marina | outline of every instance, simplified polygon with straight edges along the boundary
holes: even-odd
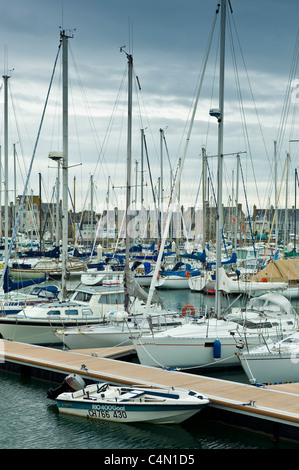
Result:
[[[255,431],[269,433],[274,438],[290,439],[295,441],[299,439],[299,383],[274,385],[265,387],[259,387],[181,372],[160,370],[118,360],[110,357],[133,353],[131,349],[120,348],[110,352],[104,351],[102,356],[101,350],[75,351],[64,351],[21,343],[3,341],[3,359],[2,368],[16,370],[27,376],[41,377],[48,380],[73,373],[77,374],[92,381],[108,382],[118,385],[125,385],[182,387],[202,393],[210,399],[208,407],[214,421],[237,422],[242,429],[247,428]]]
[[[234,21],[235,16],[231,0],[221,0],[212,7],[203,1],[197,16],[211,27],[210,34],[198,24],[191,38],[192,50],[204,52],[201,69],[190,55],[177,60],[177,81],[180,67],[184,72],[179,97],[182,106],[175,109],[168,100],[167,111],[159,124],[159,156],[150,151],[144,131],[157,123],[157,109],[143,128],[147,114],[140,99],[140,90],[147,89],[146,105],[162,107],[164,90],[149,86],[149,77],[135,77],[135,62],[145,70],[147,48],[133,56],[132,45],[118,47],[126,67],[118,94],[116,81],[122,77],[112,60],[96,74],[96,59],[92,77],[100,81],[93,87],[92,106],[80,111],[78,124],[70,124],[76,114],[68,99],[79,101],[69,72],[76,29],[59,28],[59,39],[34,146],[22,182],[22,191],[17,198],[17,171],[14,164],[14,191],[10,189],[9,133],[10,99],[8,95],[11,72],[5,69],[3,76],[4,172],[3,182],[4,206],[0,203],[1,268],[0,273],[0,383],[1,449],[120,449],[132,452],[138,449],[184,449],[194,451],[198,449],[299,449],[299,376],[297,366],[299,319],[299,276],[297,187],[295,118],[281,119],[282,130],[269,120],[280,111],[266,112],[263,93],[258,97],[267,118],[267,137],[262,136],[262,143],[273,143],[268,167],[253,126],[248,130],[244,111],[253,112],[249,100],[238,79],[247,75],[238,70],[236,48],[241,45]],[[57,85],[60,98],[55,105],[60,111],[58,130],[49,131],[50,119],[55,121],[53,92]],[[298,104],[287,85],[285,99],[277,94],[277,102]],[[75,150],[77,129],[85,140],[82,164],[80,150]],[[96,149],[92,152],[86,120],[91,125]],[[35,195],[36,166],[43,171],[38,178],[39,196]],[[103,130],[104,121],[110,129],[101,139],[93,131]],[[45,154],[50,168],[43,188]],[[100,120],[95,126],[89,118],[89,109]],[[84,57],[83,64],[87,78],[92,69]],[[81,165],[80,196],[75,188]],[[207,41],[205,52],[202,44],[193,48],[194,40]],[[246,9],[239,5],[242,20],[247,19]],[[61,142],[53,149],[50,134]],[[165,131],[169,126],[170,148],[169,154]],[[255,77],[261,65],[250,65]],[[74,175],[73,195],[70,190],[70,174]],[[44,64],[49,63],[49,51],[44,51]],[[195,90],[189,86],[199,72]],[[235,74],[236,99],[233,95],[233,69]],[[299,49],[299,35],[297,36],[294,58]],[[295,79],[297,61],[289,78]],[[80,42],[82,49],[94,47]],[[110,95],[118,95],[113,106]],[[258,85],[267,80],[261,74]],[[14,163],[18,155],[14,143]],[[285,201],[279,199],[284,189]],[[265,191],[263,204],[260,191]]]

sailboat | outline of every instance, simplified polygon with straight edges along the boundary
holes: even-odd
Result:
[[[236,279],[232,279],[224,269],[220,268],[218,272],[219,278],[219,289],[223,292],[227,294],[237,294],[241,293],[246,294],[249,296],[261,295],[262,293],[269,292],[275,292],[279,291],[281,293],[287,292],[286,291],[288,284],[284,282],[270,282],[266,279],[259,281],[255,281]]]
[[[36,306],[26,306],[17,314],[0,317],[0,333],[3,338],[27,343],[42,344],[51,344],[59,342],[57,337],[54,334],[55,329],[69,326],[98,323],[104,320],[100,308],[95,309],[84,302],[75,302],[67,299],[67,290],[66,285],[68,270],[68,246],[67,242],[68,238],[68,39],[73,35],[63,30],[60,33],[60,42],[58,54],[62,45],[63,75],[62,85],[63,93],[63,172],[62,219],[63,223],[62,230],[62,264],[61,287],[61,299],[58,301]],[[8,258],[5,263],[8,264]]]
[[[258,386],[268,384],[273,384],[294,382],[298,382],[299,378],[298,358],[299,352],[299,332],[296,332],[291,335],[277,342],[271,342],[267,341],[265,345],[249,350],[240,350],[237,355],[241,365],[250,383]]]
[[[245,341],[249,348],[264,343],[264,334],[267,337],[288,334],[283,328],[279,328],[282,317],[276,315],[277,311],[275,308],[272,315],[265,309],[256,311],[249,309],[251,327],[247,328],[246,309],[244,315],[229,317],[221,317],[221,311],[220,307],[221,293],[219,287],[219,276],[216,275],[215,288],[215,315],[210,318],[209,315],[164,332],[151,335],[143,334],[132,339],[141,364],[157,367],[174,368],[226,367],[239,365],[236,353],[240,345],[238,340]],[[210,115],[216,117],[218,124],[218,182],[216,242],[216,274],[221,267],[222,200],[223,133],[224,111],[224,66],[225,48],[226,0],[221,0],[220,10],[221,14],[221,27],[219,101],[219,108],[210,110]],[[294,315],[290,317],[286,315],[284,324],[288,331],[294,332],[297,327],[297,319]]]

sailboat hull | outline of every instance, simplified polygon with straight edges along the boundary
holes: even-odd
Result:
[[[47,319],[21,319],[11,318],[9,316],[0,318],[0,334],[3,339],[26,343],[47,346],[55,344],[62,344],[62,340],[53,333],[58,329],[82,325],[82,326],[86,325],[87,321],[86,319],[62,320],[51,321]],[[93,320],[89,319],[88,324],[97,324],[102,320],[98,318],[94,318]]]

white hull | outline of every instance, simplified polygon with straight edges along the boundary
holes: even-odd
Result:
[[[60,342],[66,345],[70,349],[100,348],[119,346],[126,346],[132,344],[131,335],[133,334],[137,334],[141,331],[136,329],[128,330],[125,324],[121,326],[104,325],[96,325],[96,330],[91,326],[84,326],[81,328],[75,328],[69,331],[63,331],[59,330],[54,334],[59,338]]]
[[[292,355],[288,353],[262,354],[255,354],[243,356],[240,356],[240,361],[244,371],[250,383],[269,384],[291,382],[299,382],[299,351],[296,357],[292,357]]]
[[[292,288],[288,288],[287,283],[281,282],[269,282],[265,280],[265,282],[259,281],[254,282],[250,281],[234,280],[227,276],[225,271],[222,267],[219,270],[219,290],[227,294],[235,294],[244,293],[253,296],[260,295],[264,293],[270,292],[274,292],[282,294],[289,298],[295,298],[295,296],[299,296],[299,287]]]
[[[209,401],[207,398],[195,392],[174,389],[166,390],[149,388],[149,389],[117,387],[108,386],[102,393],[99,385],[90,385],[81,390],[71,393],[66,392],[59,395],[56,399],[57,406],[60,413],[68,414],[86,418],[122,423],[143,422],[158,424],[177,424],[182,422],[194,415],[208,405]]]
[[[77,288],[68,301],[64,302],[52,302],[26,307],[17,314],[0,317],[0,333],[4,339],[40,345],[62,343],[54,333],[55,329],[63,330],[70,327],[80,327],[98,324],[106,321],[124,321],[124,314],[123,310],[124,300],[124,289],[102,288],[97,289],[84,287],[86,288]],[[131,300],[132,302],[130,306],[132,314],[142,316],[146,309],[146,303],[136,298]],[[153,304],[150,307],[150,312],[160,314],[162,311],[160,307]]]
[[[221,319],[218,326],[215,319],[213,324],[207,325],[200,328],[201,334],[196,325],[186,333],[183,327],[176,328],[177,332],[173,331],[171,336],[163,333],[152,336],[144,336],[133,338],[133,342],[138,356],[139,362],[143,365],[156,367],[177,368],[216,367],[228,367],[237,366],[239,362],[236,354],[238,350],[240,336],[237,334],[231,335],[229,330],[236,331],[236,325],[230,324],[221,326]],[[246,333],[246,345],[249,349],[264,344],[265,336],[255,333]],[[215,349],[218,344],[220,350],[220,354],[215,354]],[[277,340],[277,332],[275,331],[272,336]],[[273,338],[267,335],[266,339]],[[184,334],[180,335],[183,330]]]
[[[190,277],[188,281],[188,285],[191,291],[198,292],[203,292],[207,287],[211,281],[207,277],[199,276],[193,276],[195,277]]]
[[[19,320],[17,321],[10,319],[9,316],[0,318],[0,335],[5,339],[23,343],[45,345],[60,344],[61,340],[53,333],[58,329],[81,325],[83,326],[87,324],[87,319],[81,319],[71,320],[67,319],[63,320],[54,320],[50,321],[47,319],[43,320],[41,319]],[[88,320],[88,324],[95,323],[99,323],[100,318],[95,318],[92,320]]]
[[[174,274],[174,276],[170,276],[160,277],[157,281],[155,286],[156,288],[165,289],[186,289],[190,288],[188,283],[189,279],[188,277],[175,276]]]
[[[90,409],[71,408],[67,408],[64,401],[58,408],[60,413],[86,418],[112,422],[125,423],[147,422],[153,424],[178,424],[190,418],[204,407],[199,408],[196,410],[179,410],[175,411],[170,409],[162,410],[145,411],[141,409],[140,411],[130,411],[128,406],[114,405],[109,404],[98,405],[94,404],[90,405]]]
[[[241,346],[250,350],[254,347],[264,345],[266,341],[279,341],[295,333],[298,328],[297,315],[289,301],[279,294],[268,294],[260,297],[250,299],[247,309],[237,308],[223,319],[209,318],[203,318],[163,332],[151,335],[143,335],[133,338],[133,341],[140,363],[147,366],[173,368],[220,367],[230,367],[239,364],[236,354]]]
[[[141,331],[151,333],[151,331],[165,331],[167,327],[173,327],[181,325],[184,321],[181,316],[169,314],[165,315],[160,313],[151,315],[151,330],[147,321],[145,321],[143,315],[136,315],[133,317],[121,320],[115,321],[112,316],[108,324],[106,323],[91,325],[84,325],[81,327],[67,328],[62,330],[58,330],[54,333],[60,340],[64,344],[70,349],[81,349],[122,346],[132,345],[132,336],[140,335]]]
[[[101,285],[106,276],[106,273],[100,274],[100,272],[94,273],[88,273],[88,272],[81,275],[81,280],[82,284],[89,286],[96,286]]]
[[[276,343],[270,343],[265,346],[255,349],[251,351],[238,354],[238,357],[246,375],[251,383],[268,384],[290,382],[295,382],[299,381],[299,333],[297,332]]]
[[[147,287],[151,285],[152,280],[153,276],[151,274],[150,276],[144,275],[134,275],[135,280],[137,280],[138,284],[143,287]]]

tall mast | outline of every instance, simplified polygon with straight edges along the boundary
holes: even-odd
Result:
[[[218,121],[218,187],[217,204],[216,227],[216,291],[215,306],[216,314],[220,314],[220,303],[221,295],[219,289],[219,275],[218,275],[221,264],[221,233],[223,225],[222,196],[222,186],[223,164],[223,132],[224,110],[224,83],[225,61],[225,37],[226,15],[226,0],[221,0],[221,24],[220,47],[220,66],[219,89],[219,109],[220,115]]]
[[[62,300],[66,300],[66,283],[67,269],[68,247],[68,39],[74,36],[70,35],[67,35],[65,30],[61,31],[62,51],[63,73],[62,83],[63,89],[62,93],[63,109],[63,154],[62,177],[63,186],[62,195],[62,287],[61,285],[62,293]]]
[[[128,116],[127,139],[127,174],[126,197],[126,230],[125,228],[126,236],[126,247],[125,268],[125,272],[128,273],[129,267],[129,231],[128,231],[130,219],[129,215],[129,211],[131,202],[131,157],[132,149],[131,151],[132,143],[132,87],[133,59],[132,55],[126,53],[128,61]],[[125,294],[125,303],[124,307],[127,312],[129,302],[129,297],[127,291]],[[120,49],[123,51],[123,48]]]
[[[8,79],[11,78],[7,75],[3,75],[4,85],[4,149],[5,171],[4,179],[5,183],[5,219],[4,217],[5,222],[4,227],[5,225],[5,259],[7,262],[8,256]]]

